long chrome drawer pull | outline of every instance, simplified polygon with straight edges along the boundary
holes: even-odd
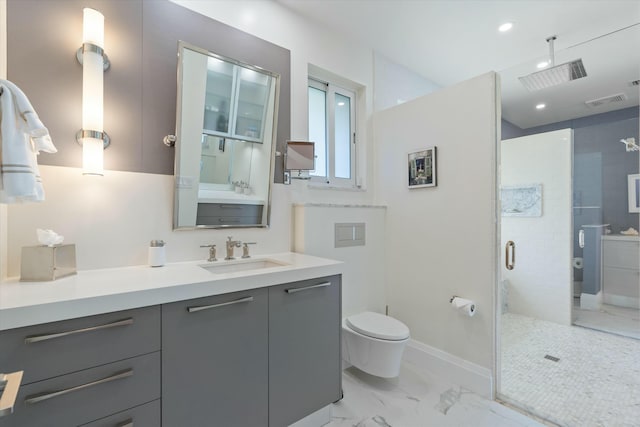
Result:
[[[0,417],[4,416],[12,413],[17,395],[19,390],[23,374],[23,371],[18,371],[10,374],[0,374]]]
[[[290,293],[294,293],[304,291],[311,289],[323,287],[327,287],[331,285],[331,282],[324,282],[319,284],[305,287],[285,289],[285,292]]]
[[[198,306],[188,307],[187,310],[190,313],[196,312],[209,309],[235,304],[239,303],[250,302],[255,299],[251,296],[223,303],[216,304],[203,306]]]
[[[24,399],[26,404],[35,404],[53,398],[90,387],[129,377],[133,376],[133,369],[129,369],[105,378],[88,383],[57,391],[44,393],[38,395],[30,396]]]
[[[117,424],[115,427],[134,427],[133,419],[129,418],[129,419]]]
[[[31,336],[25,338],[25,343],[29,344],[38,342],[62,337],[76,334],[95,331],[105,329],[133,324],[134,322],[133,318],[129,318],[120,320],[110,323],[102,325],[80,329],[69,331],[57,333],[41,335]]]

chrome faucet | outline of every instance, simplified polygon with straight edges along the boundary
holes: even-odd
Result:
[[[234,247],[239,247],[243,244],[242,243],[241,241],[233,241],[231,236],[228,236],[228,239],[226,243],[226,255],[225,260],[231,260],[235,259],[234,254]]]

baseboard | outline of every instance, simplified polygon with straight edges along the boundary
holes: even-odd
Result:
[[[602,291],[595,295],[586,293],[582,293],[580,297],[580,308],[587,310],[599,310],[601,307],[603,298]]]
[[[488,369],[436,348],[414,340],[410,340],[407,344],[403,356],[403,360],[414,365],[420,369],[435,376],[441,377],[454,384],[459,385],[487,399],[492,399],[493,389],[492,371]]]
[[[290,427],[320,427],[325,425],[331,422],[332,412],[332,405],[328,405],[289,426]]]
[[[640,298],[628,296],[618,295],[612,294],[608,294],[604,293],[604,303],[616,306],[629,308],[633,308],[638,309],[640,306]]]

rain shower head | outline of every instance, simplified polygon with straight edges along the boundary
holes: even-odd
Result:
[[[557,36],[553,36],[546,39],[549,44],[550,60],[550,64],[549,68],[529,74],[525,76],[519,77],[519,79],[526,89],[531,92],[554,86],[588,76],[583,64],[582,59],[579,59],[558,65],[554,65],[554,42]]]

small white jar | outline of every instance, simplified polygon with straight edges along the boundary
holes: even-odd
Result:
[[[151,240],[150,244],[148,256],[148,264],[152,267],[159,267],[164,265],[166,261],[165,244],[164,240]]]

